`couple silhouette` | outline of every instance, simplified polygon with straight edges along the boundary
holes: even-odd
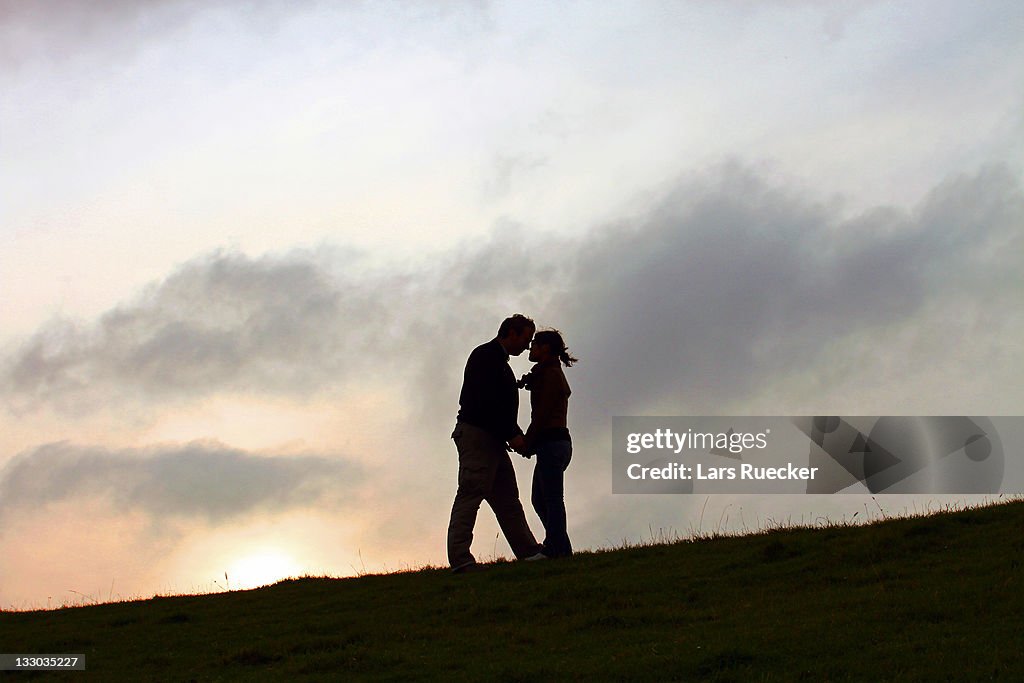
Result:
[[[473,349],[465,368],[456,425],[452,434],[459,456],[458,485],[447,534],[448,559],[453,572],[464,573],[483,569],[471,553],[474,526],[481,502],[486,501],[492,509],[500,527],[518,560],[537,560],[569,556],[573,552],[567,532],[564,499],[564,473],[571,459],[572,446],[566,420],[570,389],[561,366],[570,366],[577,360],[570,355],[560,332],[552,329],[538,332],[532,319],[517,313],[501,322],[496,338]],[[545,529],[545,540],[538,544],[526,520],[509,451],[530,458],[536,454],[531,501]],[[531,422],[525,434],[518,425],[519,388],[531,392]],[[520,356],[528,347],[534,367],[518,381],[508,362],[511,356]]]

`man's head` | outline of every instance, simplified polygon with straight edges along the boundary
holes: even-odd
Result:
[[[499,341],[507,353],[511,356],[518,356],[528,348],[536,329],[535,323],[529,318],[520,314],[515,314],[502,322],[497,335]]]

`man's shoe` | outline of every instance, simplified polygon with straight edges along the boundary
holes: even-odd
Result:
[[[542,552],[539,552],[534,555],[524,558],[524,561],[536,561],[550,559],[547,555]]]
[[[460,574],[481,572],[486,570],[486,566],[475,562],[473,562],[453,569],[452,574]]]

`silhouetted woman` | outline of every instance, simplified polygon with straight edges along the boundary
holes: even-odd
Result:
[[[567,425],[568,399],[571,391],[562,369],[563,363],[567,368],[578,360],[569,354],[560,332],[556,330],[545,330],[536,333],[531,344],[529,359],[535,363],[531,371],[520,380],[519,385],[531,392],[531,423],[526,433],[522,451],[524,455],[536,454],[537,458],[533,479],[531,500],[534,508],[543,523],[546,533],[543,552],[547,557],[564,557],[572,554],[572,548],[567,532],[564,499],[564,473],[571,459],[572,445]]]

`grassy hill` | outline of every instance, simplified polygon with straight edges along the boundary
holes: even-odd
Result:
[[[443,569],[348,579],[297,579],[256,590],[199,596],[184,596],[38,612],[0,612],[0,653],[86,653],[87,671],[61,674],[5,673],[0,678],[96,680],[431,680],[718,680],[722,681],[857,680],[1019,680],[1024,662],[1024,501],[861,526],[779,530],[750,535],[584,554],[560,561],[494,564],[487,572],[456,577]]]

